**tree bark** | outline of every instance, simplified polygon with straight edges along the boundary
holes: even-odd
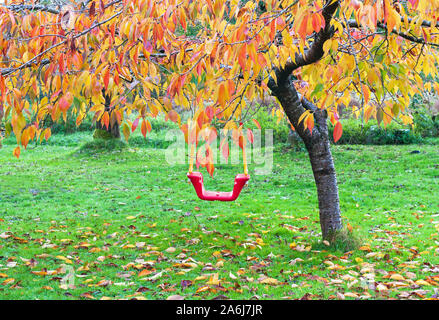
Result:
[[[112,138],[116,139],[120,139],[121,135],[120,134],[120,127],[118,122],[110,107],[111,101],[111,96],[108,95],[104,93],[105,101],[105,111],[107,111],[110,117],[108,128],[100,121],[96,121],[96,129],[106,131]]]
[[[338,189],[335,168],[330,148],[327,123],[327,115],[326,111],[318,109],[315,105],[305,99],[300,99],[296,90],[291,82],[287,81],[279,86],[271,86],[272,92],[278,99],[288,118],[295,128],[298,134],[304,142],[308,152],[315,181],[317,189],[319,208],[320,222],[323,238],[332,241],[336,231],[342,229],[339,201]],[[315,125],[311,134],[308,129],[304,130],[303,121],[299,124],[299,118],[307,109],[314,113]]]

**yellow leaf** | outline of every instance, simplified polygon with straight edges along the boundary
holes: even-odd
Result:
[[[210,289],[209,286],[203,286],[201,287],[196,290],[196,293],[199,293],[207,291]]]
[[[138,277],[146,276],[152,273],[152,271],[150,270],[145,269],[143,270],[140,272],[139,271]]]
[[[216,274],[213,274],[210,278],[208,282],[205,283],[208,285],[219,285],[220,281],[219,282],[219,277],[218,273],[214,273]]]
[[[390,279],[400,281],[406,280],[405,279],[402,275],[398,274],[392,274],[390,277]]]
[[[424,280],[418,280],[414,282],[416,283],[416,284],[420,286],[430,286],[431,284]]]
[[[263,284],[274,285],[278,285],[280,283],[277,279],[268,277],[265,278],[259,281],[259,283]]]
[[[16,280],[13,278],[9,278],[5,280],[2,282],[2,285],[6,285],[14,282]]]
[[[68,259],[68,258],[61,256],[56,256],[56,258],[62,260],[66,263],[71,264],[73,263],[72,260]]]

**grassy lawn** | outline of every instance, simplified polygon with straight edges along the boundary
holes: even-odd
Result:
[[[236,202],[200,202],[186,176],[187,166],[166,166],[163,149],[137,148],[91,155],[77,152],[84,133],[65,138],[53,136],[55,143],[23,151],[19,160],[12,156],[13,145],[7,145],[0,149],[0,299],[99,299],[114,298],[163,299],[177,295],[190,299],[209,299],[220,296],[236,299],[344,299],[433,298],[439,295],[439,141],[434,145],[384,146],[334,146],[333,151],[338,177],[344,223],[362,240],[359,249],[345,252],[342,246],[328,246],[320,241],[316,192],[306,152],[283,151],[279,146],[275,151],[273,174],[266,176],[252,175],[250,182]],[[231,189],[234,175],[243,169],[239,166],[221,166],[216,168],[214,179],[205,178],[208,189]],[[74,275],[74,284],[64,280],[69,273]]]

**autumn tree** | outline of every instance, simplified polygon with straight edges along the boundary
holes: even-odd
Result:
[[[49,114],[53,120],[66,119],[68,112],[74,113],[78,125],[88,112],[105,128],[120,126],[126,139],[138,126],[144,136],[152,129],[148,119],[164,112],[166,117],[179,124],[187,136],[188,128],[174,106],[187,110],[195,121],[197,130],[209,127],[214,119],[227,130],[236,131],[248,118],[248,104],[259,96],[270,94],[278,99],[280,107],[274,112],[277,117],[285,117],[303,140],[308,151],[317,189],[323,238],[330,239],[342,227],[337,182],[328,133],[328,121],[334,125],[334,141],[338,140],[343,132],[336,105],[348,105],[353,96],[361,98],[361,105],[352,112],[366,121],[374,117],[382,126],[394,121],[411,124],[409,104],[414,95],[439,90],[439,85],[431,81],[437,75],[439,38],[439,1],[337,0],[267,0],[263,1],[211,0],[202,1],[184,0],[95,0],[60,7],[36,3],[9,2],[0,7],[0,69],[1,108],[5,114],[6,134],[14,132],[18,145],[13,152],[17,157],[30,140],[48,138],[51,129],[41,127],[41,120]],[[192,30],[198,30],[196,36],[189,35]]]

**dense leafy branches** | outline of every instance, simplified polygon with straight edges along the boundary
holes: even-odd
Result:
[[[117,121],[126,136],[140,124],[144,135],[148,132],[148,119],[164,111],[169,119],[183,125],[175,105],[191,111],[199,130],[216,118],[228,129],[237,129],[237,122],[245,120],[247,102],[278,88],[293,73],[297,76],[294,85],[300,94],[319,108],[326,109],[333,124],[338,122],[337,104],[348,104],[353,92],[362,97],[362,105],[353,112],[367,120],[373,117],[386,124],[399,117],[405,124],[411,122],[408,106],[412,95],[426,91],[439,91],[439,84],[427,81],[437,74],[439,36],[438,21],[439,1],[352,0],[348,1],[267,0],[263,1],[213,0],[202,1],[184,0],[99,0],[54,7],[30,3],[14,2],[0,6],[0,77],[1,107],[4,111],[7,133],[14,131],[18,144],[26,147],[29,140],[50,137],[50,129],[40,127],[41,119],[49,115],[55,120],[66,117],[68,111],[75,113],[78,125],[89,111],[107,127]],[[305,129],[313,130],[315,111],[309,110],[301,116]],[[110,109],[105,107],[105,94],[110,97]],[[137,116],[133,123],[126,117],[133,113]],[[195,37],[187,29],[199,30]],[[278,109],[275,115],[282,117],[283,111]]]

